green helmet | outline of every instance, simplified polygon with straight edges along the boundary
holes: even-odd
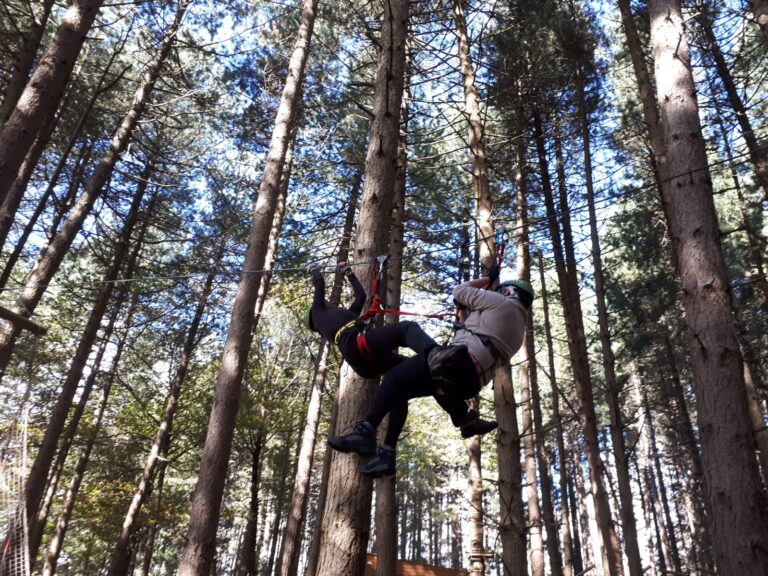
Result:
[[[310,330],[315,332],[315,328],[313,322],[312,323],[311,307],[306,310],[306,311],[303,318],[303,324]]]
[[[526,307],[530,307],[531,304],[534,298],[534,291],[531,285],[527,280],[517,279],[515,280],[510,280],[503,282],[498,286],[497,291],[503,293],[505,287],[513,287],[517,289],[517,291],[526,294],[521,299]]]

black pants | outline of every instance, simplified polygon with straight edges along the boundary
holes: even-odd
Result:
[[[409,359],[396,352],[399,347],[405,347],[409,348],[424,358],[429,350],[437,344],[415,321],[403,321],[398,323],[369,329],[365,335],[366,343],[371,352],[369,356],[362,354],[357,345],[358,330],[351,329],[344,333],[339,341],[339,348],[344,358],[356,373],[366,378],[373,378],[379,376]]]
[[[437,394],[437,389],[431,380],[429,370],[424,356],[416,356],[405,360],[385,374],[371,410],[365,419],[376,428],[389,412],[389,423],[384,443],[395,448],[407,418],[409,400],[418,397],[434,396],[439,405],[450,415],[453,425],[458,427],[468,410],[466,401],[480,393],[480,384],[474,362],[469,358],[456,367],[454,385],[442,387],[442,394]]]

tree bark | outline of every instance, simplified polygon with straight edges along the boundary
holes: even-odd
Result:
[[[182,348],[181,357],[172,382],[161,423],[155,435],[153,443],[142,473],[122,525],[120,534],[112,552],[108,576],[127,576],[132,554],[131,541],[138,518],[161,461],[159,456],[168,450],[173,423],[180,395],[185,382],[192,356],[199,337],[199,330],[212,289],[216,271],[208,273],[191,323]],[[223,242],[213,261],[220,262],[224,246]]]
[[[739,93],[728,65],[717,41],[713,28],[713,19],[712,8],[708,0],[698,4],[701,10],[698,19],[699,26],[704,40],[705,49],[709,52],[724,88],[728,100],[741,130],[741,134],[749,152],[750,159],[754,167],[757,180],[762,188],[764,198],[768,199],[768,162],[760,146],[748,115],[746,107]]]
[[[236,574],[244,576],[257,576],[257,531],[259,515],[259,492],[261,481],[261,472],[263,465],[261,458],[262,450],[265,443],[265,438],[263,430],[259,430],[251,448],[250,500],[248,513]]]
[[[611,338],[605,294],[605,282],[595,206],[590,128],[585,89],[585,80],[581,68],[577,65],[576,74],[577,100],[581,126],[581,135],[584,157],[584,175],[587,201],[595,287],[595,294],[605,381],[606,397],[609,411],[611,444],[615,464],[620,503],[620,508],[627,563],[630,576],[642,576],[642,568],[635,517],[627,452],[624,436],[624,425],[619,396],[620,391],[615,372],[615,358],[612,348]]]
[[[47,50],[40,60],[36,68],[9,117],[0,130],[0,204],[4,199],[41,127],[49,124],[57,109],[84,41],[104,0],[73,0],[65,14]]]
[[[404,220],[406,196],[407,140],[409,116],[410,54],[406,52],[405,78],[401,110],[398,149],[398,160],[395,181],[395,198],[392,206],[388,255],[391,257],[387,267],[387,281],[386,308],[399,309],[401,304],[402,265],[404,237]],[[398,526],[397,519],[396,477],[392,476],[379,478],[375,484],[376,491],[375,536],[377,560],[376,576],[395,576],[397,565]],[[386,315],[384,321],[388,324],[399,322],[399,315]]]
[[[603,479],[603,464],[601,460],[591,377],[589,368],[585,335],[572,242],[567,215],[568,208],[561,190],[561,204],[559,212],[555,210],[540,115],[536,112],[534,116],[534,127],[548,220],[564,313],[575,386],[579,403],[581,427],[583,432],[595,507],[595,517],[604,551],[603,568],[611,576],[623,575],[620,544],[613,524],[608,496]],[[557,221],[557,213],[562,214],[565,243],[560,242],[560,227]],[[563,253],[570,264],[567,269]]]
[[[496,368],[494,376],[494,401],[499,430],[497,437],[497,450],[499,454],[499,491],[501,502],[500,536],[502,541],[502,561],[511,575],[516,576],[525,572],[525,525],[522,517],[523,513],[521,488],[520,441],[516,418],[516,404],[509,365]],[[464,97],[464,112],[468,128],[468,145],[471,160],[473,196],[476,204],[475,217],[478,238],[476,254],[485,271],[489,271],[495,264],[495,232],[492,220],[492,201],[489,188],[481,106],[476,85],[474,67],[470,51],[470,42],[462,0],[453,0],[453,14],[456,31]],[[472,518],[471,550],[470,555],[473,574],[482,574],[485,570],[482,516],[482,478],[480,462],[480,438],[474,438],[469,442],[470,464],[469,489]]]
[[[146,538],[145,551],[142,563],[142,568],[139,576],[150,576],[154,554],[154,547],[157,534],[159,531],[159,520],[149,527],[149,532]],[[164,483],[165,477],[166,463],[162,461],[158,468],[157,477],[158,475],[157,485],[154,491],[156,495],[154,507],[155,509],[155,518],[160,519],[162,511],[162,501]],[[163,453],[164,460],[168,453]]]
[[[126,344],[127,334],[122,336],[117,345],[110,369],[103,386],[101,395],[93,424],[87,436],[86,443],[77,462],[60,514],[57,520],[54,535],[49,545],[42,571],[43,576],[54,576],[57,562],[69,524],[69,522],[96,439],[100,431],[101,423],[107,404],[113,383],[116,378],[119,365]],[[130,326],[130,318],[135,302],[130,307],[126,326]],[[116,307],[114,314],[118,313],[120,307]]]
[[[142,77],[130,107],[114,134],[109,149],[94,170],[86,185],[83,193],[61,229],[46,247],[40,253],[38,260],[14,306],[14,311],[26,317],[31,316],[44,293],[50,280],[56,272],[86,219],[110,178],[122,152],[126,147],[137,124],[145,109],[164,62],[171,49],[189,0],[180,0],[174,21],[166,32],[160,47]],[[4,325],[0,331],[0,376],[4,372],[8,365],[18,332],[16,325]]]
[[[289,471],[291,460],[290,448],[292,441],[292,429],[284,441],[280,456],[280,467],[276,471],[278,484],[276,488],[277,492],[270,538],[270,551],[268,557],[266,568],[266,574],[274,574],[276,556],[279,542],[283,533],[282,527],[286,509],[287,491]]]
[[[582,571],[581,562],[575,560],[569,518],[567,458],[565,448],[564,432],[560,410],[560,394],[557,383],[553,342],[549,317],[549,301],[542,253],[538,251],[538,263],[541,286],[541,295],[550,384],[552,407],[552,421],[556,431],[556,442],[559,484],[561,507],[562,559],[563,575],[569,576]]]
[[[693,538],[699,564],[702,569],[711,572],[715,570],[712,562],[711,537],[708,529],[709,523],[707,517],[704,474],[701,464],[701,457],[696,436],[690,417],[685,394],[678,372],[676,359],[669,334],[665,331],[659,336],[664,342],[664,355],[659,357],[659,365],[667,367],[670,377],[663,380],[661,390],[663,394],[661,402],[670,408],[671,432],[670,445],[675,447],[674,457],[687,479],[688,487],[683,493],[692,511],[691,533]],[[633,374],[637,373],[637,369],[633,369]]]
[[[75,144],[85,122],[89,116],[98,98],[113,87],[123,75],[121,74],[109,84],[105,81],[114,61],[122,50],[122,44],[119,49],[115,50],[101,75],[94,93],[89,100],[76,124],[51,176],[38,204],[40,206],[28,223],[14,251],[14,255],[8,259],[0,279],[0,286],[4,286],[18,258],[17,252],[22,248],[30,232],[26,229],[33,227],[48,198],[52,195],[71,151]],[[0,246],[4,245],[29,182],[30,177],[56,126],[59,116],[55,114],[41,130],[27,155],[19,172],[0,207]],[[64,98],[62,108],[66,107],[69,98]]]
[[[138,221],[141,205],[153,167],[152,162],[148,161],[142,173],[125,223],[95,302],[92,307],[82,335],[54,406],[49,417],[48,425],[28,477],[25,491],[28,521],[30,526],[35,526],[48,475],[54,458],[57,444],[63,431],[72,402],[112,295],[120,271],[125,265],[131,243],[131,236]]]
[[[768,514],[768,497],[761,483],[755,455],[755,441],[749,418],[739,345],[729,300],[727,279],[720,241],[687,44],[684,33],[680,5],[677,0],[650,0],[651,37],[656,73],[657,102],[664,147],[654,150],[661,178],[663,205],[681,272],[683,303],[691,338],[691,356],[702,446],[702,458],[710,507],[716,567],[723,576],[768,574],[768,525],[763,520]]]
[[[279,189],[291,126],[296,122],[300,108],[299,99],[314,23],[317,0],[305,0],[302,5],[301,21],[288,68],[288,74],[279,105],[252,221],[242,273],[233,307],[220,369],[218,374],[202,458],[201,468],[192,500],[190,519],[179,568],[179,576],[207,576],[213,563],[217,527],[240,396],[241,384],[252,336],[254,313],[260,282],[254,282],[253,273],[262,269],[265,262],[269,238],[279,194]]]
[[[357,233],[355,251],[356,261],[365,263],[361,268],[361,279],[369,290],[373,259],[384,251],[389,237],[389,226],[394,194],[398,148],[401,104],[406,64],[406,45],[409,17],[409,0],[392,0],[384,4],[384,17],[382,25],[373,110],[374,116],[371,128],[366,163],[363,199]],[[372,485],[370,480],[360,476],[357,470],[357,459],[349,455],[333,453],[331,459],[328,480],[328,497],[323,518],[317,574],[361,574],[364,568],[366,547],[369,534],[369,520]],[[364,414],[373,400],[375,381],[359,378],[347,367],[343,372],[338,394],[337,430],[344,429]]]
[[[533,343],[533,331],[527,331],[524,344],[519,355],[518,380],[522,421],[521,435],[523,440],[523,450],[525,466],[525,480],[527,507],[527,525],[529,537],[529,563],[532,576],[544,576],[545,570],[544,548],[542,530],[542,515],[538,500],[536,451],[534,423],[531,394],[532,381],[535,382],[535,353]],[[530,280],[530,263],[525,195],[525,187],[517,186],[516,247],[516,274],[521,279]],[[532,314],[528,313],[526,328],[532,328]],[[558,567],[560,563],[555,563],[554,568]]]
[[[53,0],[43,0],[40,4],[31,9],[32,22],[24,37],[18,52],[10,67],[11,71],[10,78],[7,83],[3,100],[0,106],[0,131],[16,106],[30,76],[36,55],[40,45],[53,4]]]
[[[63,471],[65,462],[70,450],[97,377],[113,331],[116,318],[113,314],[104,330],[104,336],[97,352],[91,364],[91,370],[82,388],[78,402],[63,434],[58,452],[47,481],[46,490],[34,523],[29,523],[29,556],[33,563],[37,556],[52,504],[57,492],[59,480]]]
[[[570,450],[570,461],[568,479],[573,478],[573,484],[570,488],[573,498],[571,506],[573,512],[576,516],[574,520],[574,527],[578,525],[581,535],[580,546],[583,570],[587,571],[595,567],[595,561],[593,543],[593,539],[590,528],[590,521],[587,500],[591,495],[587,491],[584,480],[580,450]],[[576,434],[572,432],[571,438],[573,446]],[[578,575],[580,570],[575,570]]]

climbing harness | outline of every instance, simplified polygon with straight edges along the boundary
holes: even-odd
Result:
[[[357,318],[347,323],[338,329],[334,337],[334,341],[337,346],[343,334],[353,329],[357,331],[356,342],[358,351],[363,358],[370,360],[375,359],[375,354],[368,344],[366,336],[367,330],[373,326],[373,321],[376,317],[388,314],[402,316],[417,316],[444,320],[449,314],[425,314],[401,310],[384,308],[382,304],[382,299],[379,292],[384,285],[386,265],[389,260],[389,255],[381,255],[376,257],[372,274],[372,282],[371,286],[372,300],[368,309]]]

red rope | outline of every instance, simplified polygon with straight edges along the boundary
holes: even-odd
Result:
[[[428,318],[445,319],[450,314],[426,314],[400,310],[390,309],[381,309],[381,300],[378,295],[378,263],[372,269],[373,276],[372,283],[372,291],[373,295],[371,305],[367,311],[360,316],[360,320],[364,321],[373,316],[387,314],[409,316],[418,316]]]

